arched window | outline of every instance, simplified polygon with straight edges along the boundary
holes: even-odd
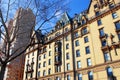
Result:
[[[107,73],[108,77],[113,76],[113,73],[112,68],[108,67],[107,69]]]
[[[89,80],[93,80],[93,72],[91,71],[89,72],[88,73],[88,78]]]

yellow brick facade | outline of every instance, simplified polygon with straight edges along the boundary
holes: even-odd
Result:
[[[91,0],[90,5],[88,10],[80,14],[76,15],[75,16],[74,18],[70,18],[67,13],[64,13],[60,20],[56,25],[54,30],[53,30],[44,37],[44,42],[45,43],[34,46],[34,49],[32,46],[32,49],[28,49],[26,53],[25,67],[24,74],[24,79],[22,80],[120,80],[120,1],[118,0]],[[27,68],[31,68],[29,69],[27,71]],[[33,65],[33,67],[30,66]],[[33,58],[33,63],[32,61]],[[29,67],[26,66],[28,65]]]

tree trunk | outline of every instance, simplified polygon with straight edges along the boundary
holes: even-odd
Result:
[[[8,65],[5,64],[1,65],[0,78],[0,80],[3,80],[4,78],[4,76],[6,68],[6,66]]]

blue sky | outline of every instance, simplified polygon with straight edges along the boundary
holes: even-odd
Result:
[[[70,2],[68,6],[70,9],[70,11],[68,13],[72,18],[76,12],[78,15],[80,12],[87,9],[89,5],[90,1],[91,0],[70,0]]]

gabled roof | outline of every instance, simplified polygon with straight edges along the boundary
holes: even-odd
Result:
[[[90,0],[89,7],[88,5],[87,13],[89,13],[90,5],[91,7],[92,0]]]

